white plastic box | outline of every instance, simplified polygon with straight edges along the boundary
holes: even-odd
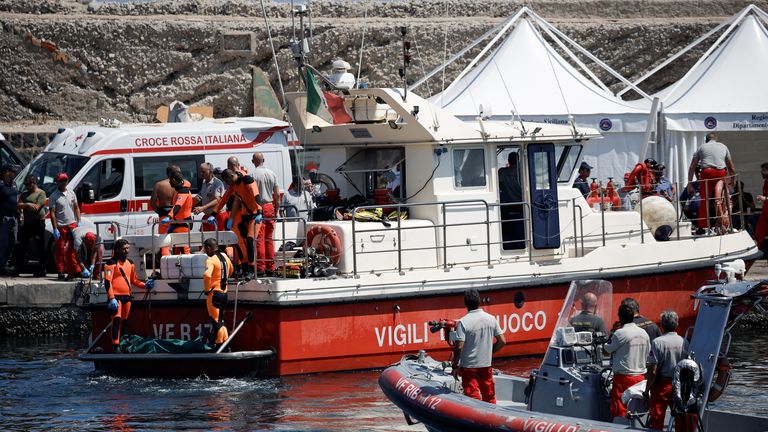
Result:
[[[348,108],[356,122],[384,122],[390,120],[397,120],[397,113],[389,107],[389,105],[377,103],[375,98],[364,96],[366,97],[355,97],[351,103],[351,107]]]
[[[197,253],[195,254],[161,256],[160,267],[161,275],[163,279],[188,279],[203,278],[206,267],[207,255],[203,253]]]

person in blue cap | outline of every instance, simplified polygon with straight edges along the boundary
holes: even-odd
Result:
[[[589,183],[587,181],[591,174],[591,170],[593,167],[586,162],[582,162],[579,168],[578,172],[578,176],[574,182],[573,187],[579,189],[582,195],[586,198],[590,191]]]

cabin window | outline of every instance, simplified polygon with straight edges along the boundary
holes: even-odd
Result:
[[[455,188],[483,187],[486,186],[486,170],[484,153],[484,149],[480,148],[470,148],[466,149],[453,149],[454,180]]]
[[[360,195],[376,199],[378,193],[379,199],[387,200],[392,199],[403,200],[405,196],[405,156],[403,147],[396,148],[370,148],[359,150],[335,170],[344,176]],[[390,196],[385,199],[382,194]]]
[[[103,160],[94,165],[82,180],[81,184],[89,183],[93,188],[96,200],[99,201],[112,199],[121,195],[125,174],[125,160],[121,158]]]
[[[558,183],[568,183],[579,159],[583,147],[579,144],[557,144],[555,147],[555,158],[557,162],[558,178]]]
[[[181,169],[183,177],[191,183],[191,191],[193,194],[198,192],[202,181],[198,173],[198,168],[205,160],[204,155],[190,156],[175,155],[174,156],[150,157],[134,158],[136,196],[151,196],[154,185],[157,181],[167,179],[166,168],[172,164],[178,165]]]
[[[536,190],[550,190],[549,153],[547,152],[535,152],[533,156],[535,173]]]

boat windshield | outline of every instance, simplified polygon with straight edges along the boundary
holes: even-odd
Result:
[[[19,190],[22,190],[23,179],[30,174],[35,175],[38,181],[38,186],[44,190],[49,197],[56,188],[55,178],[58,173],[66,172],[71,180],[83,167],[87,162],[89,158],[87,157],[69,154],[47,152],[42,154],[23,169],[18,175],[15,180],[16,185]]]
[[[582,144],[569,143],[567,144],[556,144],[555,147],[557,165],[558,181],[560,183],[566,183],[570,181],[573,172],[577,165],[582,149]]]
[[[607,335],[607,330],[613,321],[612,298],[612,283],[602,280],[578,280],[572,282],[550,342],[550,346],[590,345],[595,332],[602,332]]]

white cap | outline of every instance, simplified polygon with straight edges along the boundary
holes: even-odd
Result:
[[[332,64],[332,71],[336,72],[337,71],[347,71],[352,68],[351,67],[349,63],[341,59],[336,59]]]

